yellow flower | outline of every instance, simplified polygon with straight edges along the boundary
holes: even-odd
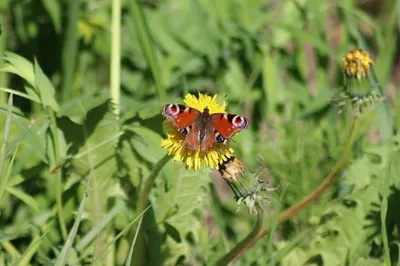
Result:
[[[202,163],[209,167],[218,169],[219,165],[231,157],[233,153],[233,149],[230,148],[228,144],[216,143],[206,151],[202,152],[200,148],[196,150],[191,150],[184,147],[184,141],[186,136],[177,130],[179,129],[168,120],[163,123],[167,130],[167,138],[161,141],[161,147],[168,150],[168,154],[173,156],[173,161],[181,161],[185,163],[186,168],[191,168],[195,170],[199,169]],[[194,108],[202,112],[207,107],[209,110],[210,114],[217,113],[225,113],[225,107],[228,105],[224,102],[220,106],[216,100],[218,95],[210,96],[199,93],[199,97],[189,94],[185,95],[184,101],[187,106]]]
[[[221,164],[219,168],[219,171],[221,175],[225,180],[230,181],[234,181],[243,176],[244,172],[244,166],[242,162],[238,159],[235,157],[231,157],[229,160]]]
[[[370,68],[370,64],[374,64],[374,61],[372,60],[367,52],[360,49],[355,49],[350,51],[349,51],[342,60],[342,66],[345,73],[348,77],[356,77],[359,79],[363,78],[369,75]]]

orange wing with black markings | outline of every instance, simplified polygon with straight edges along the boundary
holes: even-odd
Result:
[[[179,129],[184,129],[192,125],[198,118],[201,114],[201,112],[196,109],[180,104],[168,104],[163,107],[163,110],[162,114],[166,117]]]
[[[247,128],[249,124],[249,120],[246,118],[238,115],[225,113],[213,113],[215,114],[211,114],[212,121],[212,125],[219,134],[221,134],[224,138],[228,140],[233,137],[236,133],[242,130]]]

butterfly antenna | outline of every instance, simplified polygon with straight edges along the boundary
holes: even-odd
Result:
[[[228,97],[228,95],[226,95],[221,98],[217,100],[217,103],[219,103]]]

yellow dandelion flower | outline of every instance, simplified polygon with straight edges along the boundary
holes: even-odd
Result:
[[[185,163],[186,168],[190,168],[196,170],[198,170],[203,163],[205,166],[218,169],[219,165],[230,158],[233,153],[233,149],[231,149],[227,143],[219,143],[215,142],[211,147],[204,151],[201,150],[200,147],[196,150],[189,149],[184,146],[184,142],[187,136],[180,131],[170,120],[165,120],[164,125],[167,131],[167,138],[162,140],[161,143],[162,148],[167,149],[169,155],[173,156],[173,161],[180,161]],[[196,109],[201,112],[203,112],[205,108],[208,108],[210,114],[217,113],[225,113],[226,103],[218,104],[216,100],[217,98],[217,94],[212,97],[205,94],[199,93],[199,98],[191,94],[187,94],[184,99],[185,104],[189,107]]]
[[[377,103],[383,99],[380,95],[373,91],[374,84],[370,82],[369,76],[371,68],[374,64],[374,61],[372,60],[367,52],[360,49],[355,49],[348,52],[342,59],[342,66],[345,77],[345,83],[343,88],[339,95],[333,98],[332,97],[332,102],[340,106],[349,105],[352,107],[354,115],[358,116],[372,109],[375,105]]]
[[[356,77],[359,79],[363,78],[369,75],[370,68],[370,64],[374,64],[374,61],[372,60],[367,52],[360,49],[355,49],[350,51],[343,57],[342,62],[342,66],[345,73],[348,77]]]

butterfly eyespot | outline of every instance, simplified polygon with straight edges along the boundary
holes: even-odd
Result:
[[[237,128],[241,128],[242,129],[246,128],[248,124],[247,119],[246,119],[243,117],[239,116],[235,116],[232,120],[232,122]]]
[[[178,105],[174,104],[169,104],[164,107],[164,113],[169,116],[173,116],[178,114],[180,111],[180,109]]]
[[[179,132],[183,134],[183,135],[187,135],[189,131],[189,129],[187,128],[181,128],[183,129],[179,129]]]
[[[222,135],[218,133],[216,136],[216,142],[219,143],[224,143],[226,140]]]

